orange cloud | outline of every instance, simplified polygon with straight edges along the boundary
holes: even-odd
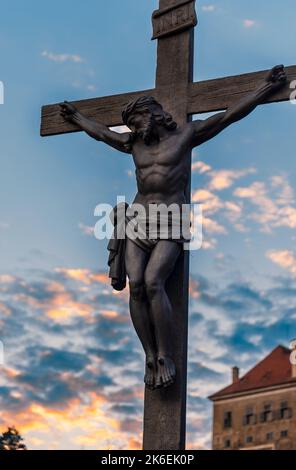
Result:
[[[5,275],[0,275],[0,283],[13,283],[16,279],[15,277],[10,275],[4,274]]]
[[[90,304],[78,302],[72,298],[71,294],[65,291],[66,292],[59,293],[52,299],[49,305],[45,305],[44,308],[47,316],[52,319],[58,322],[66,321],[74,317],[89,317],[93,312],[93,308]]]
[[[110,285],[110,278],[109,278],[107,273],[95,273],[90,270],[86,269],[75,269],[59,268],[55,271],[61,273],[66,277],[73,280],[79,281],[81,282],[89,285],[95,282],[106,284]]]
[[[1,420],[8,425],[14,423],[24,438],[29,449],[43,449],[61,448],[61,441],[63,441],[63,448],[75,449],[85,446],[89,449],[108,449],[112,443],[113,448],[129,448],[132,437],[127,433],[122,432],[120,428],[120,423],[109,411],[107,399],[92,391],[81,399],[78,398],[70,401],[64,409],[54,409],[38,404],[34,403],[25,410],[12,415],[4,410],[0,412]],[[137,442],[138,436],[133,438]],[[62,439],[59,443],[59,437]]]
[[[12,311],[11,310],[8,306],[1,302],[0,303],[0,313],[1,313],[6,316],[9,316],[10,315]]]
[[[293,252],[288,250],[284,250],[280,251],[272,250],[274,251],[269,251],[266,255],[268,259],[269,259],[273,262],[278,265],[282,268],[287,270],[293,274],[294,275],[296,275],[296,258]]]
[[[294,201],[294,192],[285,177],[281,176],[275,176],[271,178],[271,187],[278,193],[270,195],[267,185],[263,182],[257,181],[246,187],[239,187],[234,191],[234,195],[239,198],[248,200],[256,207],[256,211],[248,216],[261,225],[263,232],[271,232],[272,228],[285,227],[296,228],[296,208],[293,207]]]
[[[189,293],[190,297],[196,299],[200,297],[199,288],[199,283],[195,280],[192,278],[190,278],[189,283]]]
[[[209,189],[212,191],[220,191],[226,189],[230,187],[234,184],[235,180],[240,179],[250,174],[256,173],[256,169],[252,168],[242,170],[224,170],[214,171],[210,172],[211,180],[209,184]]]
[[[1,370],[2,373],[3,371],[7,378],[14,378],[21,374],[20,373],[20,372],[15,369],[7,367],[3,367]]]
[[[193,172],[196,171],[200,174],[203,174],[208,172],[211,170],[211,166],[210,166],[205,163],[201,161],[197,161],[197,162],[192,163],[192,170]]]

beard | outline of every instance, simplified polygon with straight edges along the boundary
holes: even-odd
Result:
[[[151,117],[145,127],[144,127],[139,131],[137,133],[138,136],[143,140],[145,144],[149,146],[153,140],[159,140],[159,136],[158,135],[156,126],[153,118],[151,115]]]

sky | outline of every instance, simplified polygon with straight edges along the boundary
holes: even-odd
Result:
[[[95,224],[94,209],[98,203],[116,204],[116,195],[124,195],[130,202],[135,192],[134,167],[131,158],[92,140],[82,133],[46,138],[39,137],[40,107],[45,104],[146,89],[155,86],[156,43],[151,41],[151,12],[159,6],[157,1],[126,0],[74,2],[53,0],[49,2],[2,0],[0,20],[0,80],[4,83],[5,101],[0,110],[0,337],[4,345],[5,361],[0,370],[0,432],[15,424],[30,449],[136,449],[141,447],[143,400],[143,354],[129,318],[127,289],[120,294],[112,292],[107,275],[107,242],[96,240],[91,231]],[[287,345],[296,335],[296,265],[295,232],[296,225],[295,184],[296,176],[294,130],[296,107],[289,102],[260,107],[249,117],[193,152],[192,200],[203,205],[204,240],[202,249],[191,253],[190,285],[187,448],[206,449],[211,447],[211,404],[206,396],[229,384],[231,367],[236,364],[244,372],[279,344]],[[195,81],[268,69],[277,64],[294,65],[295,21],[296,8],[294,0],[285,0],[285,8],[276,0],[261,2],[250,0],[198,0],[197,5],[199,23],[195,31]]]

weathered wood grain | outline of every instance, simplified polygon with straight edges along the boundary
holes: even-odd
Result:
[[[160,9],[154,12],[152,16],[153,30],[153,40],[174,34],[183,31],[192,27],[196,26],[197,22],[197,18],[195,8],[195,0],[182,0],[175,5]]]
[[[189,251],[182,253],[172,275],[167,283],[166,289],[172,305],[172,310],[174,329],[171,340],[173,345],[174,359],[177,370],[177,375],[175,384],[167,389],[152,391],[146,388],[145,393],[143,450],[185,450],[186,420],[187,361],[188,301],[189,263]],[[184,32],[158,40],[156,87],[160,101],[168,111],[172,113],[179,124],[185,124],[189,118],[187,112],[187,101],[188,85],[193,79],[193,28]],[[169,7],[178,3],[173,0],[160,0],[160,8]],[[186,155],[188,162],[188,172],[190,176],[191,154]],[[190,177],[187,192],[188,203],[190,199]]]
[[[154,94],[154,90],[146,90],[142,91],[115,95],[106,97],[75,101],[73,103],[78,109],[88,117],[91,118],[108,126],[118,126],[122,124],[122,119],[121,114],[124,107],[127,103],[133,99],[147,94],[152,95]],[[47,105],[42,107],[41,114],[41,128],[40,132],[41,136],[48,136],[74,132],[81,131],[78,127],[73,124],[66,121],[64,119],[60,114],[60,109],[59,104],[54,104],[52,105]]]
[[[174,116],[177,115],[179,107],[183,107],[187,104],[186,112],[189,114],[195,114],[218,111],[225,109],[232,105],[249,93],[255,90],[258,85],[264,78],[269,70],[238,75],[193,83],[189,83],[187,88],[182,87],[182,93],[179,95],[175,95],[174,103],[168,105]],[[165,74],[162,80],[161,73],[158,79],[158,88],[116,95],[73,102],[85,115],[109,126],[116,126],[122,124],[121,112],[126,103],[138,96],[143,96],[147,94],[154,96],[166,104],[166,100],[165,95],[169,94],[169,91],[165,92],[168,82]],[[42,109],[41,122],[41,136],[47,136],[80,131],[77,127],[70,123],[64,121],[60,114],[58,104],[44,106]],[[296,66],[288,66],[286,69],[288,80],[286,87],[263,102],[263,104],[289,101],[292,90],[289,84],[296,79]],[[169,70],[168,75],[174,80],[174,74],[182,72],[174,70],[173,63],[168,64]],[[174,41],[174,37],[166,38],[166,40],[171,40],[170,45]]]
[[[188,106],[187,113],[192,114],[219,111],[227,108],[235,103],[249,93],[255,90],[258,85],[265,77],[269,70],[256,72],[198,82],[189,85],[188,94]],[[289,84],[296,79],[296,66],[289,66],[285,68],[288,79],[286,87],[266,100],[262,104],[281,102],[289,100],[292,90]]]

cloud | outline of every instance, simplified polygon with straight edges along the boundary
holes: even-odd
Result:
[[[202,11],[209,12],[214,12],[216,10],[216,6],[211,4],[209,5],[204,5],[201,7]]]
[[[107,273],[99,272],[95,272],[91,270],[87,269],[72,268],[56,268],[55,272],[60,274],[64,278],[82,282],[89,285],[93,283],[100,283],[110,285],[110,279]]]
[[[296,276],[296,257],[292,251],[286,250],[279,251],[275,250],[271,250],[266,253],[267,258],[271,260],[271,261],[279,266],[284,269],[287,270]]]
[[[63,409],[59,410],[47,406],[36,404],[32,404],[26,409],[15,414],[14,419],[18,424],[19,431],[26,436],[26,440],[30,446],[30,436],[34,436],[35,448],[52,450],[55,449],[66,449],[81,448],[81,445],[86,446],[90,449],[98,449],[98,443],[100,443],[99,448],[106,449],[110,446],[110,443],[122,445],[125,441],[120,430],[120,425],[118,421],[110,415],[106,406],[106,399],[95,392],[86,395],[84,400],[77,398],[71,398]],[[3,416],[5,422],[9,420],[9,414],[4,411]]]
[[[285,205],[289,204],[290,205],[295,203],[294,191],[290,184],[289,183],[286,176],[281,175],[278,175],[271,177],[271,186],[274,188],[279,190],[278,198],[277,199],[277,203],[280,205]]]
[[[203,218],[203,229],[212,234],[226,234],[227,232],[225,228],[226,227],[224,227],[216,221],[210,218],[204,217]]]
[[[202,204],[203,210],[203,212],[209,215],[215,214],[217,212],[221,209],[223,208],[223,203],[219,197],[212,192],[207,189],[199,189],[195,191],[194,191],[192,195],[192,201],[197,203]]]
[[[203,174],[208,172],[211,170],[211,166],[210,166],[205,163],[201,161],[197,161],[192,163],[192,172],[193,172],[197,171],[199,174]]]
[[[61,63],[67,62],[80,63],[84,62],[84,60],[80,55],[74,54],[62,53],[64,54],[59,54],[44,50],[41,55],[51,61]]]
[[[27,273],[25,278],[2,274],[0,282],[0,307],[1,337],[5,344],[5,368],[1,370],[2,381],[0,391],[0,424],[3,428],[15,422],[31,448],[79,448],[83,445],[89,448],[127,448],[141,442],[138,432],[135,436],[131,424],[124,428],[127,417],[132,421],[141,421],[140,411],[143,398],[143,360],[138,341],[130,323],[126,295],[113,295],[107,274],[84,269],[59,268],[52,272],[39,271],[32,276]],[[122,416],[114,408],[114,392],[120,392],[125,387],[133,391],[129,394],[122,393],[118,406],[122,406]],[[65,323],[64,313],[68,319]]]
[[[205,188],[193,191],[192,196],[192,201],[202,205],[203,217],[203,229],[205,234],[202,249],[212,249],[217,247],[217,240],[208,236],[214,234],[227,234],[228,230],[225,225],[225,222],[235,229],[240,232],[247,232],[242,215],[243,217],[243,205],[241,201],[226,200],[216,193],[228,189],[234,185],[235,181],[245,177],[256,172],[255,168],[251,168],[240,170],[226,170],[222,169],[216,171],[202,162],[194,162],[194,168],[199,174],[204,176],[208,180]]]
[[[97,88],[96,86],[92,84],[88,84],[86,87],[87,90],[93,92],[94,92],[98,89]]]
[[[209,174],[211,178],[209,184],[209,189],[212,191],[219,191],[224,190],[229,188],[233,185],[235,181],[244,177],[248,175],[256,173],[256,168],[250,168],[243,170],[225,170],[213,171]]]
[[[243,22],[244,27],[248,29],[252,28],[258,23],[254,20],[250,19],[244,19]]]
[[[294,207],[294,192],[288,181],[287,176],[281,175],[279,176],[274,176],[270,178],[269,184],[261,181],[255,181],[249,186],[236,188],[233,194],[236,197],[250,202],[255,208],[255,212],[251,211],[247,214],[247,218],[254,221],[260,225],[263,232],[267,233],[271,233],[273,229],[281,227],[296,228],[296,207]]]
[[[80,223],[79,222],[79,227],[81,231],[84,235],[93,236],[94,236],[94,227],[85,225],[86,224]]]
[[[203,226],[205,235],[202,248],[205,249],[212,249],[217,247],[217,240],[208,236],[212,234],[226,234],[229,232],[228,225],[233,229],[239,232],[247,232],[248,228],[245,224],[244,209],[243,202],[234,200],[225,199],[224,195],[217,194],[230,189],[235,184],[237,180],[241,179],[256,173],[256,168],[249,168],[238,170],[226,169],[214,170],[208,165],[200,161],[193,163],[193,170],[206,180],[202,189],[193,190],[192,195],[192,201],[202,205],[203,215]]]
[[[1,372],[0,403],[0,429],[16,424],[30,449],[78,449],[82,446],[87,449],[117,449],[140,448],[142,436],[144,356],[129,316],[127,292],[123,295],[115,295],[110,287],[107,273],[78,268],[59,268],[53,271],[27,272],[24,277],[2,274],[0,285],[0,304],[8,308],[8,312],[0,312],[1,334],[5,344],[5,365]],[[265,290],[237,275],[235,282],[226,277],[221,285],[203,276],[191,275],[190,287],[189,367],[187,435],[189,448],[209,448],[211,436],[211,405],[206,397],[229,383],[230,369],[235,357],[239,357],[239,365],[246,370],[279,342],[284,342],[288,330],[294,327],[296,306],[296,281],[277,278],[276,283]],[[66,305],[71,309],[67,324],[59,316],[53,318],[47,314],[53,309],[63,309]],[[85,315],[76,315],[84,306],[87,310]]]
[[[125,171],[127,172],[126,173],[129,178],[133,178],[134,176],[134,171],[133,171],[129,169]]]

